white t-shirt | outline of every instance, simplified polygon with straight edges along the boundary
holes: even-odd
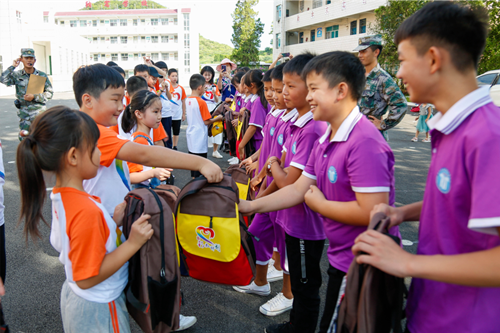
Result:
[[[208,152],[208,128],[204,123],[205,120],[212,119],[206,102],[199,97],[191,96],[186,99],[186,114],[188,125],[186,133],[187,143],[189,152],[199,154]]]
[[[119,116],[117,121],[118,125],[119,135],[121,138],[133,141],[132,138],[133,133],[135,133],[137,129],[137,125],[134,125],[134,126],[130,132],[127,132],[123,131],[122,127],[122,123],[123,115],[125,111],[123,111]],[[153,131],[151,128],[149,136],[150,138],[154,138]],[[163,108],[162,110],[162,118],[163,116]],[[163,104],[163,98],[162,100],[162,106]]]
[[[182,118],[182,101],[187,98],[184,88],[180,85],[173,89],[175,90],[172,94],[171,106],[172,114],[172,120],[181,120]]]

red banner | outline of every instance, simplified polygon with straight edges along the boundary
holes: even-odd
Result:
[[[110,4],[110,0],[106,0],[105,2],[104,0],[104,6],[109,8],[110,6],[109,2]]]
[[[86,1],[86,8],[92,8],[92,3],[90,1]]]

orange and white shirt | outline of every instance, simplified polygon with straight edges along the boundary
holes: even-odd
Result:
[[[182,118],[182,101],[186,99],[188,97],[187,96],[184,89],[181,85],[178,85],[177,87],[173,89],[172,95],[172,99],[168,102],[171,104],[170,109],[172,117],[172,120],[181,120]]]
[[[124,139],[130,140],[132,139],[132,135],[137,129],[137,125],[134,125],[134,126],[130,132],[127,132],[123,131],[122,127],[123,111],[119,116],[117,120],[117,125],[110,127],[115,133],[119,134],[120,137]],[[159,127],[155,129],[151,129],[149,135],[152,139],[153,137],[153,142],[161,141],[162,140],[167,137],[166,131],[165,130],[163,124],[160,123]]]
[[[202,98],[194,96],[186,98],[186,116],[188,124],[186,135],[189,152],[198,154],[203,153],[207,153],[208,149],[208,128],[203,121],[211,119],[211,116],[206,102]]]
[[[116,206],[122,202],[127,194],[131,189],[129,174],[127,163],[115,158],[124,144],[131,141],[119,138],[117,133],[111,129],[101,125],[97,124],[100,131],[100,136],[97,145],[101,153],[100,164],[96,177],[88,180],[84,180],[83,185],[86,192],[102,199],[102,203],[109,214],[113,214]]]
[[[154,144],[150,137],[146,134],[142,132],[135,132],[132,136],[131,141],[135,142],[136,143],[148,146],[153,146]],[[131,162],[127,162],[128,167],[130,173],[147,171],[152,169],[152,167],[142,165]],[[144,185],[149,185],[149,180],[144,181],[140,183]]]
[[[100,201],[98,197],[92,196],[85,192],[69,187],[62,188],[54,188],[51,194],[52,206],[52,221],[50,241],[55,250],[59,252],[59,259],[65,268],[66,278],[71,289],[79,296],[89,301],[100,303],[108,303],[118,298],[126,287],[128,280],[128,261],[120,269],[107,279],[89,289],[80,289],[75,281],[82,281],[98,275],[105,255],[115,250],[121,244],[118,227]]]
[[[201,98],[205,101],[207,105],[210,112],[212,112],[215,108],[217,104],[215,100],[215,96],[221,96],[220,92],[217,86],[218,85],[213,84],[211,85],[207,83],[206,85],[205,83],[205,91]]]

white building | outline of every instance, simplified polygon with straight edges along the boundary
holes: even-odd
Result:
[[[106,63],[112,60],[125,70],[128,76],[133,75],[133,70],[136,65],[143,63],[143,56],[150,56],[153,61],[161,60],[167,63],[169,68],[175,68],[179,71],[181,84],[188,85],[190,74],[199,72],[199,32],[193,27],[197,26],[190,23],[191,9],[187,8],[180,9],[144,9],[112,10],[92,10],[68,12],[56,12],[54,18],[58,26],[75,32],[89,41],[86,46],[90,54],[90,63]]]
[[[280,53],[290,53],[295,55],[305,51],[309,51],[319,54],[331,51],[352,51],[358,44],[358,38],[370,34],[369,27],[375,20],[374,10],[386,4],[386,0],[275,0],[274,31],[274,58]]]
[[[89,57],[87,40],[55,25],[53,20],[49,20],[49,13],[27,7],[14,0],[0,0],[0,72],[5,71],[20,55],[21,48],[34,48],[37,61],[34,67],[48,74],[55,91],[72,91],[72,75],[77,68],[88,63]],[[15,94],[15,88],[0,84],[0,96],[11,95]],[[18,69],[23,68],[21,63]]]

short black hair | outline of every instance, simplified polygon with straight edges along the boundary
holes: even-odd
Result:
[[[168,73],[169,77],[172,73],[176,72],[174,73],[178,73],[177,69],[173,68],[172,68],[168,70]]]
[[[112,61],[110,61],[105,65],[110,67],[114,66],[118,66],[118,64]]]
[[[380,51],[378,55],[377,54],[377,59],[378,59],[382,52],[383,48],[383,46],[381,45],[370,45],[369,47],[374,53],[377,49],[378,50]]]
[[[236,69],[236,73],[241,72],[245,74],[246,73],[251,70],[250,69],[249,67],[239,67]]]
[[[124,70],[121,67],[117,66],[109,66],[119,72],[121,74],[125,76],[126,75]]]
[[[231,80],[231,84],[234,85],[239,84],[241,83],[241,79],[245,74],[245,73],[241,71],[234,74]]]
[[[361,96],[362,92],[365,87],[365,68],[357,57],[351,53],[340,51],[335,51],[322,54],[316,57],[307,63],[302,73],[302,77],[306,81],[307,76],[313,72],[321,76],[329,83],[329,87],[332,88],[344,81],[348,85],[351,95],[354,100],[358,100]]]
[[[274,68],[272,73],[271,75],[271,79],[282,81],[283,79],[283,69],[285,65],[285,63],[279,65]]]
[[[138,64],[140,65],[136,65],[134,69],[134,75],[135,75],[140,72],[148,72],[149,75],[149,66],[148,66],[144,64]]]
[[[143,77],[137,76],[131,76],[127,81],[126,85],[126,89],[128,94],[130,98],[137,92],[141,90],[148,90],[148,86],[147,82]]]
[[[283,74],[296,74],[300,76],[307,63],[315,57],[315,55],[309,52],[305,52],[296,56],[294,56],[291,60],[286,63],[283,69]]]
[[[169,70],[168,69],[168,68],[167,64],[163,61],[159,61],[153,64],[155,65],[155,66],[161,69]]]
[[[488,32],[488,16],[484,8],[472,8],[468,6],[456,4],[450,1],[436,1],[428,4],[408,18],[400,25],[395,34],[394,40],[396,45],[405,40],[410,39],[412,44],[416,47],[418,54],[422,55],[426,53],[430,47],[437,46],[445,48],[450,54],[453,65],[460,71],[464,71],[471,68],[473,65],[476,70],[482,53],[484,49]]]
[[[264,75],[262,79],[263,82],[271,82],[272,80],[272,75],[271,77],[273,70],[274,72],[274,68],[272,69],[270,69],[264,73]]]
[[[95,65],[82,66],[73,74],[73,89],[75,94],[75,98],[79,106],[82,107],[82,96],[87,93],[98,100],[102,92],[109,88],[115,88],[124,87],[125,83],[123,78],[114,68],[101,64],[93,64]]]
[[[193,74],[190,79],[189,85],[190,85],[191,90],[195,90],[199,87],[204,85],[206,81],[202,74]]]

